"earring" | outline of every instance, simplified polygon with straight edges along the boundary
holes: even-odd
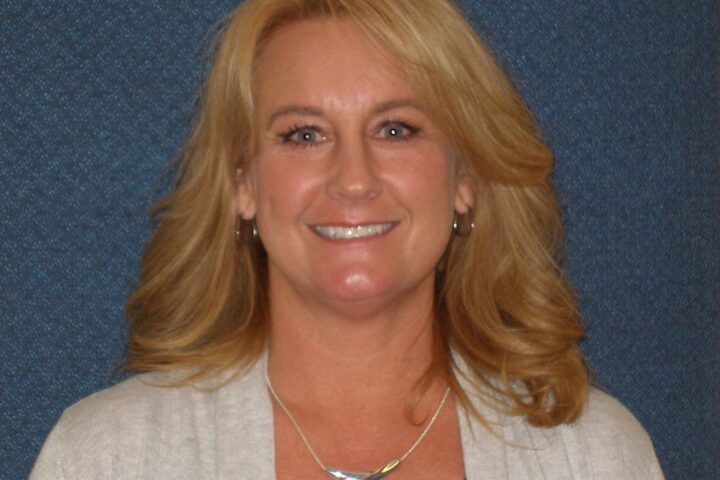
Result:
[[[237,221],[235,233],[236,233],[236,238],[238,242],[242,242],[242,233],[241,229],[242,219],[239,218],[238,223]],[[252,226],[252,236],[254,240],[257,240],[259,236],[255,221],[253,219]]]
[[[472,209],[469,209],[468,213],[463,215],[459,215],[455,212],[453,218],[452,230],[455,235],[461,237],[465,237],[471,234],[475,226],[473,219],[473,213]]]

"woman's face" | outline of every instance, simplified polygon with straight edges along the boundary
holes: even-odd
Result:
[[[236,208],[246,221],[254,217],[268,258],[271,297],[290,295],[299,301],[334,306],[390,302],[415,294],[432,295],[436,265],[448,244],[454,208],[464,214],[472,200],[469,187],[455,178],[450,142],[426,114],[396,61],[379,48],[351,20],[315,20],[290,23],[274,31],[259,56],[255,74],[258,144],[249,172],[239,172]]]

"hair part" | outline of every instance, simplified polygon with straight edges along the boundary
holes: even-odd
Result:
[[[203,87],[198,117],[181,153],[181,163],[174,190],[153,209],[157,225],[143,255],[139,284],[127,301],[126,309],[131,329],[127,368],[140,371],[191,368],[187,381],[254,363],[267,343],[268,309],[266,255],[260,243],[253,239],[251,222],[239,222],[233,206],[236,172],[248,170],[255,144],[253,78],[255,63],[268,37],[285,23],[301,20],[351,18],[375,41],[399,60],[429,115],[453,142],[460,172],[475,184],[474,230],[469,236],[452,238],[438,273],[436,306],[437,324],[433,361],[410,402],[414,405],[439,373],[446,375],[455,396],[477,415],[457,379],[457,366],[450,351],[455,350],[495,407],[508,414],[526,416],[531,424],[549,427],[578,418],[587,397],[588,375],[577,345],[583,334],[574,296],[557,262],[562,246],[562,229],[557,202],[549,177],[554,157],[541,138],[531,114],[512,83],[454,4],[447,0],[248,0],[226,18],[213,64]]]

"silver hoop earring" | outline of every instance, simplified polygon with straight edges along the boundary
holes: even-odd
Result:
[[[473,221],[473,212],[471,208],[467,214],[459,215],[456,213],[454,214],[453,219],[452,230],[454,235],[461,237],[465,237],[470,235],[474,229],[475,225]]]
[[[258,239],[259,235],[255,221],[253,219],[252,228],[252,234],[254,240]]]

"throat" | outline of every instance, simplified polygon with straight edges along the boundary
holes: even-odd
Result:
[[[292,412],[285,404],[274,388],[269,375],[266,370],[265,376],[266,384],[269,392],[276,405],[280,408],[293,427],[308,453],[312,456],[318,468],[333,478],[348,480],[379,480],[388,476],[396,470],[405,459],[409,457],[425,438],[435,424],[443,409],[450,393],[450,387],[446,388],[441,400],[419,435],[415,440],[399,458],[392,459],[383,466],[373,471],[355,471],[327,466],[320,457]],[[392,436],[394,432],[389,429],[387,432],[382,432],[384,436]]]

